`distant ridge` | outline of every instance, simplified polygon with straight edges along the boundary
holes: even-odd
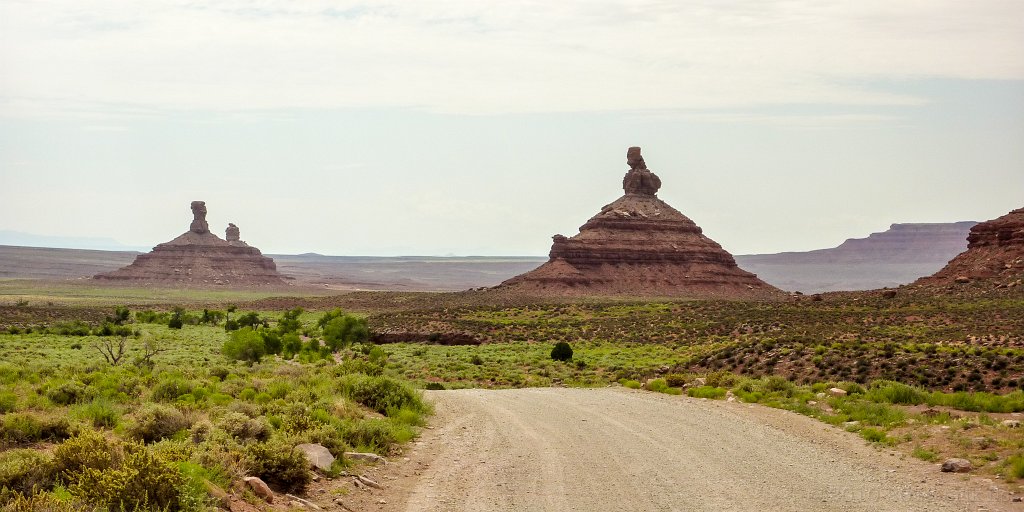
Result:
[[[967,236],[976,221],[961,221],[950,223],[896,223],[884,232],[874,233],[865,238],[851,238],[834,248],[797,252],[755,255],[739,255],[735,257],[741,267],[756,274],[767,282],[789,291],[817,292],[847,290],[863,290],[897,286],[910,283],[922,276],[929,275],[941,268],[952,258],[967,248]]]

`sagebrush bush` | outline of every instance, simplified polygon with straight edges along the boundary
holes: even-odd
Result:
[[[925,403],[928,398],[928,394],[914,387],[898,382],[883,380],[878,380],[871,383],[870,388],[867,392],[865,398],[872,401],[896,404],[915,405]]]
[[[47,389],[45,394],[48,399],[55,404],[60,405],[69,405],[81,402],[92,398],[95,394],[95,390],[89,388],[81,382],[75,381],[68,381]]]
[[[267,483],[283,491],[290,492],[303,491],[311,480],[308,461],[303,453],[281,442],[273,443],[253,443],[245,448],[245,457],[246,465],[252,474],[262,479]]]
[[[4,414],[0,420],[0,445],[9,446],[23,445],[43,441],[59,441],[70,437],[72,433],[72,427],[66,417],[28,412]]]
[[[18,397],[15,393],[8,391],[0,391],[0,414],[5,414],[10,412],[14,412],[17,408]]]
[[[651,391],[673,395],[679,395],[682,393],[680,389],[669,386],[665,379],[659,378],[658,379],[654,379],[647,383],[647,389]]]
[[[97,398],[91,402],[78,407],[75,411],[77,415],[86,420],[94,427],[99,428],[113,428],[118,424],[120,417],[120,413],[114,405],[108,399],[102,398]]]
[[[403,425],[399,425],[383,419],[366,419],[357,421],[347,422],[342,429],[342,436],[346,443],[356,448],[369,450],[381,454],[386,453],[391,446],[410,440],[413,436],[412,430]]]
[[[389,409],[399,409],[406,408],[421,411],[426,410],[420,394],[408,384],[385,376],[376,377],[360,374],[354,374],[343,377],[340,381],[341,389],[349,398],[385,415]]]
[[[174,464],[153,453],[142,444],[137,442],[128,441],[113,447],[118,452],[118,463],[111,467],[102,469],[87,467],[75,475],[70,488],[73,493],[88,503],[116,510],[179,510],[179,489],[183,486],[184,480]]]
[[[218,427],[239,440],[251,440],[266,441],[270,435],[270,427],[263,418],[250,418],[243,414],[236,412],[228,412],[219,419],[216,425]]]
[[[30,495],[37,490],[46,490],[52,485],[55,476],[51,457],[43,452],[31,449],[17,449],[0,452],[0,489],[7,488],[25,495]]]
[[[184,378],[178,375],[166,375],[162,377],[153,388],[151,397],[153,401],[168,402],[173,402],[183,395],[191,393],[195,388],[195,383]]]
[[[137,412],[132,415],[133,424],[127,429],[130,436],[148,443],[172,436],[179,431],[190,428],[191,424],[183,413],[173,406],[151,403],[147,403]]]
[[[672,373],[665,375],[665,379],[667,384],[672,387],[682,387],[690,382],[691,376],[687,374]]]
[[[109,440],[101,433],[94,431],[85,431],[57,446],[54,452],[53,470],[60,479],[68,484],[72,493],[90,505],[117,510],[178,510],[178,490],[182,485],[183,479],[172,462],[150,450],[140,442]]]

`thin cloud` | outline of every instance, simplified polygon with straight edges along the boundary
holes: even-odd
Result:
[[[86,3],[58,0],[47,2],[8,1],[0,5],[0,69],[0,115],[21,117],[67,113],[80,115],[172,109],[234,111],[302,108],[411,107],[437,112],[465,114],[714,108],[792,104],[913,105],[918,98],[849,84],[882,77],[1024,80],[1024,3],[1014,0],[975,2],[936,0],[927,2],[661,1],[480,2],[465,0],[359,2],[285,1],[196,3],[183,1],[147,2],[108,0]]]

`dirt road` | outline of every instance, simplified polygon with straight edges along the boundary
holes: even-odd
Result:
[[[433,423],[410,455],[419,469],[393,481],[392,501],[384,509],[414,511],[769,511],[860,510],[867,511],[1024,510],[1024,504],[1010,502],[1011,497],[983,479],[940,473],[936,466],[868,446],[858,436],[793,413],[744,404],[699,400],[617,388],[591,389],[466,390],[430,393],[438,411]]]

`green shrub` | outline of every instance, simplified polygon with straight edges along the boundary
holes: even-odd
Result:
[[[326,322],[322,323],[323,335],[324,340],[331,351],[337,351],[356,343],[363,343],[369,339],[369,331],[366,319],[354,315],[341,313],[339,309],[325,315],[330,317]]]
[[[413,436],[412,430],[403,425],[397,425],[387,420],[381,419],[366,419],[348,423],[342,429],[342,435],[345,442],[354,447],[380,453],[386,453],[391,446],[410,440]]]
[[[128,435],[148,443],[170,437],[181,430],[188,429],[191,425],[182,412],[173,406],[151,403],[147,403],[137,413],[133,414],[133,423],[128,429]]]
[[[760,385],[761,391],[765,393],[780,393],[786,396],[791,396],[795,389],[795,385],[785,378],[778,376],[770,376],[761,380]]]
[[[10,413],[3,416],[0,422],[0,445],[23,445],[43,441],[60,441],[71,436],[71,425],[65,417],[26,412],[22,413]]]
[[[0,452],[0,489],[7,488],[19,493],[29,495],[38,490],[48,489],[53,482],[54,472],[50,457],[43,452],[31,449],[17,449]]]
[[[443,383],[437,382],[428,382],[425,387],[426,390],[444,390],[446,389]]]
[[[353,400],[383,414],[389,410],[407,408],[419,411],[426,411],[425,406],[419,393],[406,383],[384,376],[375,377],[359,374],[352,374],[342,378],[340,382],[344,394]]]
[[[711,387],[728,388],[734,385],[737,381],[737,377],[729,371],[723,370],[712,372],[707,374],[705,378],[705,384]]]
[[[1007,475],[1008,478],[1019,479],[1024,479],[1024,454],[1020,454],[1009,457],[1007,461],[1008,468]]]
[[[52,403],[59,405],[69,405],[81,402],[91,398],[95,391],[91,389],[84,384],[78,381],[68,381],[54,387],[47,389],[46,396]]]
[[[174,464],[148,450],[142,443],[128,441],[113,446],[114,454],[114,463],[109,467],[100,469],[87,466],[74,476],[69,490],[87,503],[112,509],[131,510],[179,510],[179,488],[183,487],[184,479]]]
[[[114,451],[110,443],[100,432],[90,430],[86,430],[56,446],[54,453],[53,466],[54,473],[65,482],[73,481],[86,468],[101,470],[111,469],[116,463]]]
[[[266,441],[270,435],[270,429],[269,425],[265,420],[250,418],[243,414],[236,412],[228,412],[218,420],[217,426],[237,439],[244,440],[251,440]]]
[[[14,412],[17,408],[18,397],[15,393],[8,391],[0,391],[0,414],[4,414]]]
[[[98,398],[77,408],[75,412],[77,415],[87,420],[93,427],[100,428],[114,428],[118,423],[120,418],[120,414],[116,407],[107,398]]]
[[[701,386],[690,388],[687,391],[688,396],[696,398],[702,398],[715,399],[724,398],[726,394],[726,390],[723,388],[711,386]]]
[[[932,462],[936,461],[938,459],[938,455],[934,451],[923,448],[924,447],[916,446],[912,452],[912,455],[917,458],[925,461]]]
[[[287,492],[303,491],[311,480],[308,461],[303,453],[289,446],[279,443],[255,443],[246,447],[245,452],[246,463],[252,474],[262,479],[268,484]]]
[[[160,402],[172,402],[177,400],[180,396],[188,394],[193,391],[195,384],[185,379],[179,375],[167,375],[165,374],[157,384],[153,388],[151,399]]]
[[[863,428],[858,433],[866,440],[873,443],[888,445],[890,446],[896,444],[896,441],[892,438],[888,437],[884,431],[872,428]]]
[[[647,389],[651,391],[673,395],[679,395],[683,392],[680,389],[668,386],[666,379],[658,378],[647,383]]]
[[[245,327],[231,333],[228,340],[223,344],[222,353],[230,359],[258,362],[265,354],[265,345],[262,337],[250,327]]]
[[[573,355],[573,350],[567,342],[562,341],[555,344],[551,351],[550,355],[551,359],[559,361],[568,361],[572,359]]]
[[[54,493],[38,491],[27,495],[15,493],[10,497],[0,486],[0,503],[5,503],[0,511],[7,512],[81,512],[82,507],[74,502],[68,497],[58,496]]]
[[[618,381],[620,385],[630,389],[639,389],[643,386],[639,381],[627,379],[623,378]]]
[[[928,394],[911,386],[893,381],[879,380],[872,383],[865,396],[869,401],[897,404],[914,405],[925,403],[928,398]]]
[[[693,376],[686,374],[672,373],[668,374],[664,377],[667,383],[671,387],[682,387],[689,383],[692,377]]]

